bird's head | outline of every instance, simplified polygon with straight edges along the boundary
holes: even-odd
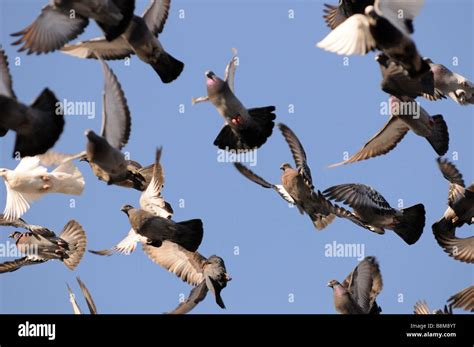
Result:
[[[283,171],[287,171],[285,170],[290,169],[292,168],[290,164],[288,163],[283,163],[280,167],[280,169]]]
[[[129,211],[134,208],[132,207],[134,206],[128,205],[124,205],[123,207],[122,205],[121,211],[125,213],[128,217],[129,214]]]
[[[370,5],[371,6],[367,6],[364,11],[365,15],[372,19],[377,19],[379,17],[374,6]]]
[[[0,168],[0,177],[5,177],[7,173],[9,170],[5,168]]]
[[[206,71],[205,75],[206,77],[206,83],[208,91],[208,94],[214,94],[219,92],[222,91],[225,86],[225,82],[221,79],[212,71]]]
[[[335,288],[333,287],[337,286],[341,284],[336,280],[330,280],[327,285],[328,287]]]
[[[9,235],[9,238],[15,239],[19,239],[21,237],[22,233],[18,231],[15,231]]]

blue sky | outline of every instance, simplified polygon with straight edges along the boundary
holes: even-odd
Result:
[[[343,280],[359,261],[355,258],[325,257],[325,245],[334,242],[364,244],[365,254],[379,258],[385,286],[377,300],[384,313],[411,313],[416,300],[426,299],[432,308],[441,307],[451,295],[473,283],[474,273],[471,265],[454,261],[443,252],[432,236],[431,225],[445,212],[448,186],[437,168],[436,155],[426,140],[411,133],[387,156],[328,170],[327,165],[340,161],[344,150],[354,154],[388,120],[379,114],[380,103],[388,98],[380,89],[380,73],[373,54],[363,57],[351,57],[349,66],[343,66],[342,57],[316,49],[315,44],[329,32],[322,19],[323,1],[194,1],[174,0],[161,41],[168,51],[186,64],[183,74],[173,84],[163,85],[152,69],[134,57],[128,67],[119,61],[110,63],[123,86],[132,115],[132,133],[126,149],[134,159],[145,165],[153,162],[155,147],[162,145],[166,182],[164,194],[175,210],[174,220],[202,218],[206,232],[199,252],[207,256],[217,254],[224,258],[233,280],[222,293],[228,310],[222,311],[209,296],[193,313],[335,313],[331,290],[325,286],[330,279]],[[382,236],[366,231],[344,220],[337,220],[320,233],[315,230],[307,217],[290,208],[275,192],[261,188],[245,179],[230,164],[217,162],[217,149],[212,143],[224,122],[210,103],[191,106],[191,98],[206,94],[204,71],[210,69],[222,76],[233,46],[239,50],[240,63],[236,77],[236,94],[247,107],[275,105],[279,122],[285,123],[295,131],[305,147],[316,187],[321,190],[336,184],[356,182],[374,186],[395,208],[400,198],[407,207],[422,202],[427,210],[424,234],[414,246],[408,246],[390,230]],[[103,258],[87,253],[74,273],[59,262],[27,267],[0,277],[0,313],[72,313],[65,284],[70,283],[79,295],[74,276],[80,276],[90,290],[101,313],[160,313],[172,309],[178,302],[180,293],[189,294],[189,286],[152,262],[139,249],[132,255]],[[68,115],[65,130],[55,148],[60,152],[77,153],[85,147],[84,129],[99,130],[103,80],[101,66],[97,61],[77,59],[57,52],[39,57],[17,53],[9,34],[27,26],[39,13],[44,1],[22,0],[3,0],[0,4],[0,41],[10,58],[15,92],[22,102],[31,102],[46,85],[61,99],[96,102],[96,119]],[[114,245],[129,231],[129,223],[119,207],[127,203],[138,205],[139,192],[107,185],[97,180],[86,163],[77,163],[87,181],[83,195],[76,198],[76,208],[69,208],[69,195],[50,195],[35,203],[24,217],[29,223],[40,224],[59,232],[69,219],[77,219],[87,231],[89,249],[100,249]],[[474,46],[472,42],[474,4],[467,0],[427,0],[415,24],[414,38],[421,53],[474,80]],[[421,100],[422,106],[432,114],[444,114],[450,133],[450,154],[457,152],[460,159],[455,162],[468,183],[474,178],[473,143],[473,107],[463,107],[450,100],[435,102]],[[281,162],[291,162],[291,154],[279,131],[275,129],[274,134],[258,153],[258,165],[252,169],[271,182],[279,182]],[[15,135],[11,133],[0,141],[0,166],[12,168],[17,164],[10,158]],[[88,27],[81,40],[98,36],[100,32],[94,24]],[[149,1],[137,0],[137,12],[141,13]],[[0,242],[6,242],[10,229],[0,232]],[[0,186],[1,205],[5,203],[5,188]],[[472,233],[472,226],[465,226],[461,235]],[[15,56],[21,59],[21,66],[12,66]],[[460,65],[452,66],[453,57],[457,57]],[[288,113],[290,103],[294,105],[295,113]],[[294,19],[288,19],[289,10],[294,10]],[[184,10],[185,19],[179,19],[180,10]],[[185,113],[179,113],[181,103],[185,106]],[[79,294],[81,308],[87,307]]]

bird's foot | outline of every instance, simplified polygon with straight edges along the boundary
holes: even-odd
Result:
[[[44,175],[40,178],[44,181],[50,181],[50,177],[48,175]]]
[[[52,186],[48,184],[44,184],[41,189],[42,190],[44,190],[45,191],[50,189],[51,187]]]
[[[241,125],[242,123],[242,117],[239,115],[237,115],[231,119],[231,123],[234,125]]]

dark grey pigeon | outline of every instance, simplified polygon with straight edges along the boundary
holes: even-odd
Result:
[[[329,166],[333,167],[365,160],[387,154],[396,147],[410,130],[417,135],[425,138],[438,155],[443,155],[449,150],[449,134],[447,126],[442,115],[438,114],[432,116],[413,99],[406,97],[400,99],[392,95],[389,100],[391,117],[378,133],[373,136],[359,151],[346,160]]]
[[[58,106],[59,102],[53,92],[46,87],[42,92],[30,106],[28,106],[18,101],[12,87],[12,80],[8,66],[8,62],[7,57],[4,51],[0,49],[0,136],[5,136],[9,129],[16,132],[16,137],[13,157],[18,157],[33,156],[44,153],[51,148],[52,148],[59,138],[64,128],[64,119],[62,111]]]
[[[121,210],[128,216],[131,227],[136,233],[147,239],[146,244],[156,247],[160,247],[164,241],[170,241],[179,245],[191,252],[195,252],[198,248],[203,238],[203,225],[201,219],[195,219],[176,223],[170,219],[157,216],[151,213],[141,209],[136,209],[129,205],[124,205]]]
[[[127,29],[133,16],[135,5],[135,0],[50,0],[33,23],[24,29],[11,35],[13,36],[21,36],[19,40],[13,43],[13,45],[22,45],[19,51],[27,50],[28,54],[34,53],[38,54],[51,52],[60,48],[70,41],[81,35],[89,23],[89,18],[94,19],[105,34],[107,40],[111,41],[117,38]]]
[[[385,54],[381,53],[376,56],[376,61],[379,63],[383,79],[382,78],[381,87],[383,91],[400,99],[405,97],[409,97],[414,99],[419,96],[429,95],[434,100],[438,100],[446,97],[439,90],[434,88],[434,81],[433,72],[430,70],[420,77],[414,78],[410,77],[407,71],[399,64],[395,60],[391,59]]]
[[[100,135],[91,130],[86,130],[85,135],[88,141],[86,146],[86,150],[70,158],[71,159],[80,159],[89,163],[94,173],[100,180],[104,181],[108,184],[113,184],[125,187],[132,187],[138,190],[145,190],[146,180],[140,173],[141,169],[141,165],[125,158],[121,150],[128,142],[131,131],[131,117],[126,98],[120,83],[114,73],[102,59],[100,59],[103,68],[104,82],[102,113],[102,127]]]
[[[448,207],[442,218],[432,225],[432,229],[435,237],[438,243],[444,250],[450,256],[457,260],[468,263],[474,263],[474,237],[460,238],[455,235],[456,228],[461,227],[466,224],[471,225],[474,221],[474,181],[470,186],[466,188],[462,175],[454,164],[445,159],[438,158],[438,165],[443,175],[449,182]]]
[[[376,48],[401,65],[412,78],[422,76],[430,70],[429,64],[422,59],[411,36],[413,29],[412,21],[420,10],[424,2],[423,0],[402,1],[384,0],[376,0],[373,5],[365,7],[364,14],[356,14],[351,16],[327,35],[317,46],[328,51],[343,55],[364,55]],[[401,11],[403,17],[398,16]]]
[[[429,65],[434,77],[434,87],[444,96],[448,96],[460,105],[465,105],[474,104],[474,84],[464,77],[450,70],[446,66],[439,64],[435,64],[431,59],[425,59]],[[431,100],[433,100],[432,96],[426,93],[425,97]]]
[[[16,246],[21,253],[26,255],[13,261],[8,261],[0,264],[0,273],[11,272],[15,271],[23,266],[28,265],[43,263],[50,260],[60,260],[71,270],[75,269],[81,260],[86,248],[86,236],[82,226],[77,222],[71,219],[64,227],[59,237],[53,232],[45,228],[42,230],[36,230],[32,232],[23,233],[16,231],[9,236],[16,240]]]
[[[383,282],[378,262],[375,257],[370,256],[363,259],[356,267],[346,278],[342,284],[336,280],[331,280],[327,285],[333,289],[334,304],[337,311],[341,314],[378,314],[382,311],[376,302],[376,298],[383,288]]]
[[[329,199],[349,205],[353,209],[353,213],[376,233],[384,234],[386,229],[392,230],[409,245],[416,243],[421,236],[425,223],[425,209],[422,203],[400,210],[392,208],[382,195],[369,186],[361,184],[343,184],[328,188],[322,193]]]
[[[205,72],[208,96],[196,98],[192,100],[193,104],[197,103],[210,101],[216,108],[225,121],[224,125],[213,144],[224,150],[250,150],[258,148],[262,146],[272,134],[276,116],[274,113],[276,107],[270,106],[247,109],[236,96],[234,93],[234,81],[237,62],[236,52],[234,49],[234,56],[226,68],[224,81],[211,71]]]
[[[106,60],[113,59],[125,59],[133,54],[137,55],[139,59],[151,66],[159,76],[163,83],[169,83],[177,79],[183,70],[184,64],[166,52],[158,39],[158,37],[162,32],[168,16],[171,0],[153,0],[145,11],[142,16],[134,16],[124,33],[113,41],[109,41],[105,38],[97,38],[63,47],[61,51],[67,54],[81,58],[90,58],[95,59],[99,57]]]

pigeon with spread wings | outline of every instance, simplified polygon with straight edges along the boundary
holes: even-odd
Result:
[[[126,159],[121,150],[128,142],[131,131],[131,117],[126,98],[120,83],[115,74],[101,58],[104,76],[104,88],[102,98],[102,126],[100,136],[91,130],[86,130],[85,134],[88,140],[86,150],[77,154],[69,159],[79,159],[89,163],[95,175],[101,180],[107,183],[127,187],[132,187],[139,190],[143,190],[146,180],[140,173],[141,166],[137,163]]]
[[[331,280],[327,285],[333,289],[334,304],[337,311],[342,314],[378,314],[382,311],[376,302],[376,298],[382,290],[383,286],[383,281],[378,262],[375,257],[370,256],[363,259],[356,267],[346,278],[342,284],[336,280]]]
[[[236,49],[234,55],[229,64],[227,65],[224,80],[220,79],[214,72],[210,71],[205,72],[208,96],[192,99],[193,104],[197,103],[210,101],[216,108],[225,121],[224,125],[213,144],[224,150],[251,150],[261,147],[271,135],[273,131],[275,116],[275,107],[271,106],[247,109],[236,96],[234,92],[234,86],[235,72],[238,61]]]
[[[406,97],[401,100],[394,96],[391,96],[389,102],[390,103],[391,115],[388,121],[380,131],[375,135],[355,154],[346,160],[342,162],[330,165],[330,167],[334,167],[346,164],[365,160],[387,154],[396,147],[410,130],[417,135],[426,139],[438,155],[443,155],[448,151],[449,145],[449,135],[447,126],[442,115],[437,115],[431,116],[414,100]]]
[[[170,204],[164,200],[161,191],[164,186],[164,171],[160,161],[162,150],[160,147],[156,152],[155,161],[153,168],[153,175],[150,183],[145,191],[141,194],[139,202],[142,209],[152,214],[163,218],[170,219],[173,214],[173,210]],[[132,228],[129,232],[127,236],[111,249],[96,251],[89,251],[92,253],[99,255],[111,255],[117,252],[126,255],[128,255],[133,252],[136,248],[137,243],[145,243],[147,242],[146,238],[140,235]]]
[[[293,169],[290,164],[286,163],[281,166],[283,173],[281,177],[282,185],[271,184],[240,163],[233,163],[237,170],[244,176],[255,183],[265,188],[269,188],[274,190],[287,202],[296,206],[301,214],[307,213],[317,230],[322,230],[333,221],[336,216],[349,219],[360,226],[366,227],[357,217],[348,211],[336,205],[332,205],[319,191],[314,191],[310,168],[307,164],[306,154],[299,140],[293,132],[285,125],[280,123],[278,126],[287,142],[294,159],[297,169]]]
[[[27,50],[28,54],[34,53],[38,54],[51,52],[62,47],[82,34],[89,23],[89,18],[94,19],[105,34],[107,40],[113,40],[121,35],[129,25],[134,13],[135,4],[135,0],[51,0],[43,8],[40,14],[34,22],[24,29],[11,35],[21,37],[12,45],[22,45],[18,51]]]
[[[351,16],[329,33],[317,46],[325,50],[342,55],[364,55],[376,48],[403,66],[411,77],[417,77],[429,72],[430,68],[428,63],[422,59],[412,38],[413,28],[412,20],[417,16],[425,0],[404,1],[400,0],[375,0],[374,4],[366,7],[363,14],[358,13]],[[398,15],[403,12],[403,16]]]
[[[49,151],[47,153],[33,157],[26,157],[22,159],[14,170],[3,168],[0,169],[0,175],[4,180],[7,194],[6,199],[6,205],[3,217],[8,220],[15,220],[19,218],[29,209],[32,202],[39,199],[49,193],[58,193],[74,195],[80,195],[84,188],[85,182],[81,173],[75,165],[70,161],[61,162],[66,155],[57,155],[53,152]],[[45,166],[55,166],[54,170],[49,173]]]
[[[7,57],[4,51],[0,49],[0,136],[5,136],[9,130],[16,131],[16,136],[13,157],[18,157],[33,156],[44,153],[54,146],[62,133],[65,124],[63,114],[60,108],[58,108],[59,102],[52,91],[46,87],[42,92],[35,100],[32,104],[28,106],[18,101],[13,90],[12,82],[12,78],[9,70]]]
[[[457,260],[468,263],[474,263],[474,237],[460,238],[455,235],[456,228],[462,227],[465,223],[471,225],[474,221],[474,182],[466,188],[462,175],[454,164],[445,159],[437,158],[438,165],[443,175],[449,182],[448,207],[443,216],[440,220],[433,224],[432,229],[435,237],[438,243],[444,250],[450,256]]]
[[[86,286],[82,280],[78,277],[76,277],[76,279],[80,287],[87,304],[90,314],[98,314],[97,309],[91,294]],[[74,313],[77,314],[82,314],[82,312],[76,300],[75,294],[72,291],[68,284],[67,287],[69,295],[69,299],[73,308]]]
[[[363,14],[366,7],[374,4],[374,0],[340,0],[338,5],[334,5],[324,4],[324,15],[323,17],[326,23],[329,28],[334,29],[346,20],[346,19],[355,14]]]
[[[322,193],[328,198],[348,205],[353,209],[353,213],[376,233],[384,234],[386,229],[392,230],[409,245],[416,243],[421,236],[425,225],[425,209],[423,204],[418,204],[408,208],[399,210],[392,208],[382,195],[369,186],[361,184],[343,184],[328,188]]]
[[[165,24],[168,16],[171,0],[153,0],[145,11],[141,17],[134,15],[129,25],[123,34],[113,41],[107,41],[106,38],[97,38],[63,47],[61,51],[67,54],[81,58],[95,58],[100,57],[107,60],[114,59],[125,59],[133,54],[137,55],[139,59],[151,66],[159,76],[163,83],[169,83],[177,79],[183,70],[184,64],[166,52],[158,39],[158,35],[162,33]]]
[[[23,266],[43,263],[50,260],[61,260],[70,270],[74,270],[80,262],[85,252],[87,239],[82,226],[77,222],[71,219],[64,227],[62,231],[58,236],[53,232],[45,228],[41,230],[38,229],[33,232],[22,233],[18,231],[13,232],[9,237],[16,240],[16,246],[21,253],[25,254],[25,256],[12,261],[8,261],[0,264],[0,273],[12,272],[17,270]]]

